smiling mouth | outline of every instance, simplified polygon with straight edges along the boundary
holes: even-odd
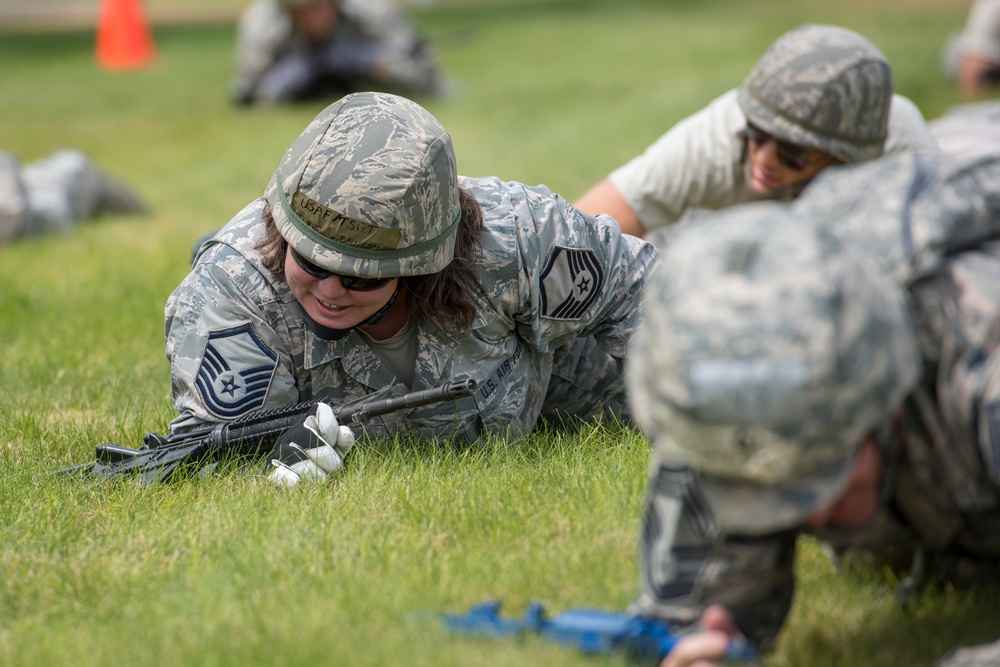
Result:
[[[769,186],[773,186],[780,183],[780,179],[777,175],[773,175],[762,171],[757,171],[754,175],[757,181]]]
[[[330,310],[337,311],[341,311],[347,308],[346,306],[340,306],[326,302],[322,300],[317,298],[318,303],[325,308]]]

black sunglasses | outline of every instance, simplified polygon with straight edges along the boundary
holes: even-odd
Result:
[[[340,275],[322,268],[311,262],[290,247],[292,256],[301,269],[317,280],[323,280],[329,277],[334,276],[338,278],[345,289],[353,291],[369,291],[381,288],[390,282],[393,278],[370,278]]]
[[[770,141],[776,141],[776,153],[778,161],[787,168],[796,172],[803,172],[808,166],[810,161],[808,151],[803,147],[780,140],[752,125],[748,124],[746,128],[741,134],[744,140],[754,143],[758,148]]]

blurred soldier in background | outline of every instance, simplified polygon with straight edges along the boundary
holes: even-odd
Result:
[[[410,19],[395,8],[375,0],[259,0],[245,10],[238,23],[236,50],[236,79],[233,92],[234,101],[241,104],[286,102],[316,98],[335,99],[345,94],[362,90],[385,90],[411,96],[432,95],[446,93],[447,83],[439,71],[435,52]]]
[[[17,237],[39,234],[70,232],[80,222],[105,213],[122,214],[144,213],[146,208],[142,200],[125,185],[101,171],[95,164],[78,150],[65,149],[56,152],[45,159],[23,164],[12,154],[0,150],[0,245]]]
[[[202,246],[190,274],[169,298],[166,309],[166,352],[171,364],[173,397],[179,416],[170,424],[173,433],[232,419],[253,410],[281,407],[322,395],[345,401],[376,393],[385,398],[455,380],[475,379],[478,389],[472,398],[402,411],[365,422],[357,434],[377,438],[413,435],[471,441],[488,434],[517,437],[531,432],[539,420],[572,426],[583,420],[628,417],[623,376],[625,346],[638,319],[639,294],[658,253],[650,243],[621,234],[612,218],[586,216],[543,186],[459,176],[450,136],[432,115],[414,102],[390,94],[365,92],[348,96],[319,113],[287,151],[265,192]],[[287,432],[270,457],[274,481],[292,485],[302,477],[322,479],[338,470],[355,436],[329,415],[318,412]]]
[[[971,100],[994,94],[1000,90],[1000,0],[974,0],[968,16],[963,32],[949,39],[945,46],[943,57],[945,70],[956,78],[959,91],[964,97]]]
[[[610,174],[574,203],[589,214],[606,213],[618,220],[623,232],[641,236],[647,230],[675,223],[692,210],[716,209],[761,199],[791,200],[820,172],[828,166],[865,161],[889,153],[913,150],[937,151],[937,147],[914,103],[893,92],[891,69],[883,54],[867,39],[850,30],[834,26],[806,25],[788,32],[773,43],[738,89],[728,91],[697,113],[674,126],[643,153]]]
[[[715,664],[732,637],[743,637],[767,651],[790,611],[794,586],[793,560],[797,534],[809,532],[862,563],[910,569],[900,593],[911,593],[928,574],[950,582],[996,583],[1000,574],[1000,240],[1000,157],[963,161],[911,153],[826,172],[792,206],[778,202],[747,204],[679,226],[644,294],[645,318],[632,340],[626,378],[635,418],[655,443],[641,543],[642,581],[636,611],[702,627],[672,650],[663,665]],[[994,664],[1000,645],[957,652],[946,665]]]
[[[1000,93],[1000,0],[976,0],[971,8],[964,31],[950,39],[945,47],[944,60],[946,71],[957,79],[959,91],[966,99],[975,101],[953,107],[940,117],[929,122],[928,126],[944,152],[969,156],[1000,153],[1000,101],[979,99]]]

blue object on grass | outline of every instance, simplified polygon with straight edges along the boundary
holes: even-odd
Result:
[[[548,619],[542,604],[535,602],[528,604],[523,620],[500,616],[501,602],[491,600],[472,606],[466,614],[443,614],[447,627],[465,634],[481,636],[516,636],[531,632],[565,645],[575,647],[589,654],[622,652],[632,659],[643,661],[660,661],[667,655],[679,639],[664,621],[632,614],[584,608],[570,609]],[[725,657],[734,662],[749,662],[755,659],[757,653],[745,642],[732,641]]]

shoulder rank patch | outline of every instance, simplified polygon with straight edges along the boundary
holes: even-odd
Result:
[[[549,318],[568,320],[579,319],[595,301],[603,287],[605,277],[603,268],[592,250],[560,247],[552,248],[547,264],[541,274],[541,283],[542,315]]]
[[[262,407],[276,368],[278,355],[262,341],[249,323],[235,328],[211,332],[196,380],[196,385],[205,406],[212,414],[224,419],[231,419]]]

